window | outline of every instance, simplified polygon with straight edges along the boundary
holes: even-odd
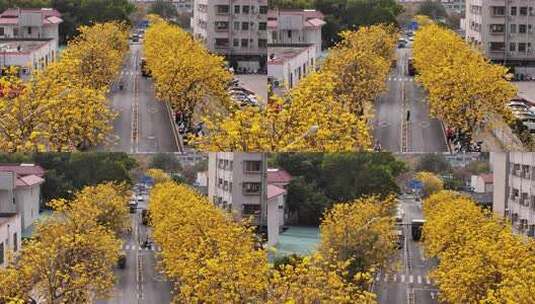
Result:
[[[13,28],[13,35],[14,37],[18,37],[19,36],[19,32],[18,28]]]
[[[227,191],[229,188],[228,183],[229,182],[225,180],[224,182],[223,189]]]
[[[235,47],[239,47],[240,46],[239,41],[239,39],[234,38],[233,41],[233,46]]]
[[[228,169],[229,164],[229,160],[225,159],[224,162],[224,169]]]
[[[289,39],[293,38],[292,37],[292,31],[290,30],[288,30],[287,34]]]
[[[229,45],[229,39],[227,38],[216,38],[215,41],[215,46],[218,47],[228,47]]]
[[[231,159],[229,165],[230,166],[229,170],[232,170],[233,168],[233,162]]]
[[[491,42],[489,47],[491,52],[503,52],[505,49],[505,43],[503,42]]]
[[[222,178],[219,178],[218,181],[218,188],[222,188],[223,182]]]
[[[215,29],[216,31],[227,30],[229,29],[229,23],[227,22],[222,21],[218,21],[216,22],[215,23]]]
[[[261,183],[253,182],[246,182],[244,183],[243,184],[243,190],[244,194],[259,194],[260,192],[261,187]]]
[[[244,166],[245,164],[245,173],[260,173],[261,169],[262,166],[261,161],[245,161]]]
[[[4,263],[4,244],[2,241],[0,244],[0,265],[3,265]]]
[[[30,35],[32,34],[32,27],[28,27],[28,32],[27,30],[29,36]]]
[[[216,13],[219,14],[228,14],[230,9],[228,5],[216,5]]]
[[[5,35],[4,28],[5,27],[0,27],[0,36],[4,36]]]
[[[267,14],[268,10],[268,6],[260,6],[259,9],[259,13],[262,14]]]
[[[256,204],[244,204],[243,207],[243,214],[246,215],[255,215],[260,214],[261,210],[260,205]]]
[[[516,24],[510,24],[510,33],[514,33],[513,34],[517,32],[517,28]]]
[[[525,52],[526,50],[526,43],[519,43],[518,46],[518,51],[521,52]]]
[[[491,33],[504,33],[505,31],[505,25],[503,24],[492,24],[491,23],[490,28]]]
[[[511,52],[515,52],[516,48],[516,44],[514,43],[510,43],[509,51]]]
[[[234,12],[235,14],[239,14],[240,12],[240,6],[239,5],[235,5],[234,8]]]
[[[242,24],[241,29],[244,30],[248,30],[249,28],[249,22],[242,22]]]
[[[266,48],[267,46],[267,39],[258,39],[258,47],[261,48]]]
[[[526,25],[524,24],[520,24],[518,27],[519,33],[526,33],[527,29]]]
[[[242,6],[242,10],[243,14],[249,14],[250,8],[249,6],[245,5],[246,6]]]
[[[248,39],[241,39],[241,46],[244,47],[248,47]]]
[[[265,22],[259,22],[258,26],[258,30],[263,31],[267,30],[267,23]]]
[[[232,192],[232,182],[229,182],[229,187],[228,191],[231,192]]]
[[[512,16],[516,16],[517,14],[517,7],[513,6],[512,8],[511,6],[510,15]]]
[[[528,8],[526,7],[520,7],[520,8],[519,12],[521,16],[527,16],[528,12]]]
[[[234,23],[234,30],[239,30],[240,28],[240,22],[236,21]]]
[[[223,169],[224,167],[224,161],[223,159],[219,159],[218,162],[218,168]]]

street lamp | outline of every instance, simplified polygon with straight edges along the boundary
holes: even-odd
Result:
[[[319,129],[319,126],[317,125],[312,125],[308,130],[299,137],[289,144],[282,149],[283,152],[287,152],[291,146],[295,145],[299,140],[308,138],[309,137],[316,135]]]

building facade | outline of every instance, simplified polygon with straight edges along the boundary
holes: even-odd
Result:
[[[213,152],[209,154],[207,185],[208,184],[208,199],[217,206],[232,213],[236,219],[248,218],[252,217],[254,225],[263,226],[267,226],[267,212],[266,203],[267,199],[266,166],[266,156],[262,153],[244,153],[222,152]]]
[[[535,36],[534,32],[535,20],[535,1],[517,0],[466,0],[466,15],[465,24],[466,30],[466,40],[471,43],[481,48],[485,55],[494,62],[502,63],[515,69],[515,74],[520,77],[525,74],[534,74],[535,70],[535,49],[533,48],[535,41]]]
[[[1,65],[3,68],[13,66],[19,67],[22,75],[28,74],[35,69],[43,69],[50,63],[55,61],[58,55],[59,39],[59,26],[63,21],[60,13],[56,10],[47,8],[37,9],[16,9],[9,9],[0,14],[0,55]]]
[[[20,250],[22,229],[21,228],[21,218],[19,214],[13,213],[0,213],[0,267],[5,266],[8,252],[15,254]]]
[[[291,89],[297,85],[300,81],[310,73],[317,69],[317,59],[314,44],[310,44],[308,45],[269,45],[268,50],[268,77],[273,86],[283,88],[287,90]]]
[[[535,153],[513,152],[493,152],[491,155],[491,162],[493,171],[494,179],[493,211],[511,221],[515,232],[526,235],[531,237],[535,237]]]
[[[193,33],[196,38],[202,41],[211,52],[226,56],[230,65],[237,73],[258,73],[267,71],[267,24],[268,0],[194,0],[192,24]]]
[[[0,165],[0,213],[11,213],[20,215],[22,231],[28,228],[39,218],[41,197],[41,186],[44,182],[44,170],[38,166],[29,164],[13,165]]]

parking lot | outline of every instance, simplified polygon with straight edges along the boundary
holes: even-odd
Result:
[[[267,87],[267,75],[255,74],[242,74],[234,76],[239,80],[240,86],[257,94],[260,105],[265,105],[267,101],[267,94],[268,96]]]

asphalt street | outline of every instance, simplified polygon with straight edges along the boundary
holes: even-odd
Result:
[[[156,303],[160,304],[170,303],[172,298],[172,285],[159,270],[157,266],[158,262],[157,254],[160,250],[159,246],[153,245],[148,248],[143,248],[140,245],[150,233],[150,229],[141,224],[141,209],[147,208],[148,196],[144,196],[144,201],[138,204],[138,209],[135,214],[131,214],[132,218],[132,231],[134,232],[123,240],[123,249],[127,257],[125,269],[116,269],[117,283],[112,293],[111,298],[97,301],[97,304],[130,304],[135,303],[140,304],[144,303],[151,304]]]
[[[448,150],[442,125],[439,120],[430,117],[425,92],[415,81],[414,77],[408,76],[407,65],[411,52],[410,48],[397,49],[397,64],[392,70],[387,81],[387,91],[376,100],[374,127],[374,137],[382,146],[384,150],[394,152],[447,152]],[[407,122],[407,111],[410,111],[410,117]]]
[[[172,129],[173,123],[163,102],[156,100],[152,80],[141,76],[140,63],[142,56],[142,47],[140,43],[130,44],[130,51],[118,81],[112,88],[109,96],[113,110],[117,112],[118,116],[114,121],[113,126],[114,130],[107,143],[98,149],[105,151],[136,153],[157,152],[179,152]],[[119,82],[124,84],[123,90],[119,89]]]
[[[404,212],[403,222],[405,241],[403,248],[399,250],[399,255],[392,261],[393,265],[397,265],[394,271],[387,272],[379,274],[376,279],[374,290],[377,294],[378,303],[383,304],[421,304],[434,304],[438,303],[437,297],[438,291],[429,275],[429,271],[433,268],[433,261],[425,258],[423,247],[420,243],[412,240],[410,225],[407,225],[414,219],[422,219],[423,215],[421,209],[421,204],[417,202],[411,197],[406,196],[399,201]]]

